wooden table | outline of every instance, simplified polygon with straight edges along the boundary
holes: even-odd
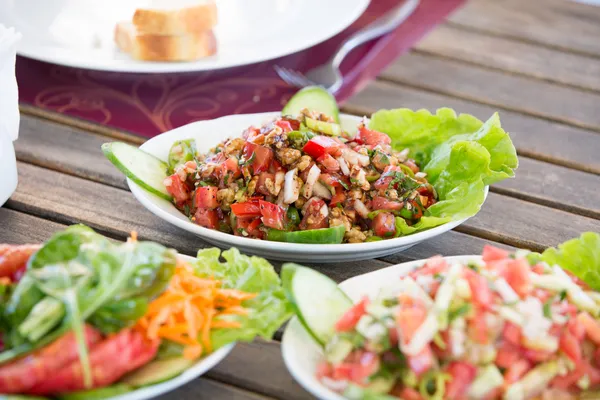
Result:
[[[566,0],[525,1],[521,0],[473,0],[418,44],[411,53],[402,57],[343,107],[345,112],[362,115],[381,108],[405,107],[435,109],[444,105],[486,119],[498,109],[504,126],[511,134],[521,158],[516,178],[492,187],[487,201],[479,214],[453,231],[401,253],[371,261],[313,266],[339,281],[392,264],[439,254],[450,255],[479,253],[484,243],[541,250],[588,231],[600,231],[600,8],[572,3]],[[30,108],[23,108],[20,138],[16,143],[19,173],[19,189],[0,211],[0,242],[18,243],[40,242],[67,225],[82,222],[110,237],[124,240],[131,230],[137,230],[141,238],[157,241],[192,256],[204,243],[195,236],[162,221],[140,206],[129,192],[122,176],[101,154],[100,144],[117,139],[140,143],[137,137]],[[260,340],[250,344],[238,344],[229,357],[205,376],[163,397],[171,399],[307,399],[312,397],[295,383],[284,366],[277,337],[272,341]]]

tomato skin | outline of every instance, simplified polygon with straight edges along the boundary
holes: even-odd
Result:
[[[258,217],[262,215],[260,210],[259,203],[259,198],[251,198],[244,202],[231,204],[231,209],[234,215],[241,218],[252,217]]]
[[[325,153],[326,154],[321,155],[316,161],[324,167],[327,171],[332,172],[338,172],[340,169],[340,165],[336,159],[334,158],[329,154]]]
[[[532,284],[529,275],[530,268],[528,262],[524,259],[515,259],[507,263],[506,268],[503,272],[503,275],[508,284],[514,289],[517,294],[523,298],[527,296],[532,289]]]
[[[186,183],[182,181],[177,174],[174,174],[165,179],[165,186],[168,192],[174,199],[177,204],[182,204],[190,198],[190,191]]]
[[[305,207],[303,211],[304,215],[302,220],[299,226],[301,230],[305,230],[325,228],[329,227],[328,219],[321,212],[322,207],[327,207],[325,203],[322,199],[315,198],[311,198]]]
[[[219,205],[217,199],[217,193],[219,189],[214,186],[199,186],[195,192],[195,204],[196,208],[201,209],[216,209]]]
[[[377,372],[380,366],[379,358],[377,354],[373,352],[359,350],[355,352],[357,354],[353,354],[349,357],[356,357],[357,361],[353,365],[351,373],[351,380],[357,383],[364,383],[364,381],[372,375]]]
[[[314,159],[318,159],[320,157],[325,154],[329,154],[335,156],[339,156],[341,145],[340,143],[329,137],[320,135],[317,135],[310,139],[304,146],[302,151]]]
[[[508,258],[510,253],[506,250],[490,245],[486,244],[483,248],[482,256],[484,262],[504,260]]]
[[[507,368],[507,370],[504,375],[505,381],[508,385],[509,384],[519,381],[531,368],[531,364],[527,361],[522,359],[512,364]]]
[[[394,178],[395,173],[400,172],[403,176],[404,174],[400,166],[389,165],[385,167],[383,172],[380,177],[373,185],[375,189],[379,190],[383,189],[384,190],[388,188],[391,182]],[[396,184],[394,188],[398,188]]]
[[[221,164],[218,176],[220,179],[220,186],[225,187],[234,180],[238,178],[242,175],[238,160],[236,157],[230,157]]]
[[[280,120],[282,119],[275,121],[275,125],[281,128],[284,133],[287,133],[293,130],[290,122],[285,120]]]
[[[561,336],[559,342],[559,347],[573,362],[577,364],[581,361],[582,353],[580,342],[567,330]]]
[[[373,210],[391,210],[389,211],[401,210],[405,205],[401,202],[389,200],[381,196],[377,196],[372,199],[371,206]]]
[[[26,270],[26,265],[32,254],[38,250],[41,246],[37,245],[12,245],[6,244],[4,245],[0,245],[0,278],[7,277],[13,282],[18,282]]]
[[[508,320],[504,325],[503,330],[502,337],[508,342],[516,346],[520,346],[522,338],[521,328]]]
[[[0,366],[0,393],[8,394],[15,393],[25,393],[36,385],[41,384],[45,381],[54,380],[55,373],[62,369],[72,362],[79,362],[78,355],[77,344],[74,333],[70,331],[53,342],[29,355]],[[84,334],[88,347],[100,341],[101,339],[101,334],[89,325],[86,324]]]
[[[353,330],[358,322],[362,316],[366,314],[366,308],[369,303],[368,297],[363,297],[360,302],[357,303],[343,314],[341,318],[336,322],[335,327],[336,332],[347,332]]]
[[[502,342],[497,351],[495,362],[499,367],[506,368],[510,368],[510,366],[519,361],[522,357],[520,348],[509,343],[505,341],[506,342]]]
[[[477,371],[476,367],[467,362],[454,361],[448,365],[446,372],[452,377],[445,389],[445,398],[449,400],[456,400],[460,399],[465,395],[467,390],[475,378]]]
[[[389,213],[378,213],[372,221],[372,225],[375,235],[385,238],[389,237],[393,237],[396,233],[395,218],[393,214]]]
[[[274,157],[274,153],[270,148],[252,143],[247,141],[243,149],[243,155],[245,160],[253,159],[251,166],[255,175],[268,170],[272,161]]]
[[[141,332],[130,329],[124,329],[118,333],[103,340],[92,347],[89,352],[89,358],[92,372],[93,388],[101,387],[109,385],[121,378],[126,373],[136,369],[152,360],[158,350],[159,341],[149,342]],[[29,390],[27,394],[46,395],[81,390],[85,389],[81,364],[78,360],[74,360],[72,363],[54,372],[51,379],[45,380]]]
[[[212,210],[199,208],[196,211],[194,215],[194,221],[196,224],[209,229],[216,229],[218,225],[219,217],[218,219],[218,214],[216,210]]]
[[[373,146],[380,144],[381,145],[391,145],[391,138],[387,134],[366,128],[365,124],[360,124],[357,135],[352,140],[360,144],[372,145]]]
[[[343,191],[342,188],[336,188],[336,194],[331,198],[330,203],[331,206],[335,206],[338,204],[343,203],[346,199],[346,195]]]
[[[493,301],[493,295],[485,277],[469,269],[465,269],[465,277],[469,285],[472,295],[474,303],[479,306],[485,309],[489,308]]]
[[[523,348],[523,355],[529,360],[533,362],[538,363],[544,362],[550,360],[554,355],[554,353],[552,352],[543,351],[539,350],[527,349]]]
[[[489,340],[488,329],[484,311],[480,308],[476,308],[475,315],[473,319],[469,321],[470,327],[471,325],[473,339],[477,342],[483,344],[487,344]]]
[[[580,323],[578,319],[576,318],[571,318],[567,323],[567,327],[569,332],[579,341],[582,341],[585,337],[585,333],[586,333],[584,325]]]
[[[286,214],[284,209],[277,205],[276,204],[261,200],[259,200],[259,206],[262,217],[262,221],[265,226],[276,229],[281,230],[285,229],[285,218]]]
[[[578,321],[582,324],[584,328],[588,338],[597,345],[600,345],[600,323],[597,321],[586,312],[581,312],[577,317]]]
[[[434,364],[434,357],[433,352],[430,345],[427,345],[420,353],[414,356],[406,356],[406,360],[409,367],[415,374],[418,378],[419,377],[432,368]]]

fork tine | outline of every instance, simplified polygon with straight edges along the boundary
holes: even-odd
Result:
[[[292,77],[290,75],[286,69],[277,65],[273,65],[276,72],[283,81],[292,86],[297,86],[297,84],[296,80]]]
[[[276,72],[280,77],[282,79],[287,83],[293,86],[301,88],[307,86],[314,85],[314,83],[307,78],[301,73],[287,68],[276,65],[273,66]]]

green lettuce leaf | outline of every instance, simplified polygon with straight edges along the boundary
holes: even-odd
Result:
[[[257,335],[267,339],[271,339],[276,330],[292,315],[292,308],[284,294],[279,277],[270,263],[262,258],[243,255],[235,247],[223,252],[215,248],[199,250],[195,264],[196,272],[202,276],[213,276],[217,279],[222,281],[223,287],[238,289],[244,291],[259,294],[254,298],[244,302],[244,306],[250,309],[250,313],[246,316],[228,316],[227,318],[238,321],[243,325],[238,329],[219,329],[212,331],[211,340],[215,349],[236,341],[252,341]],[[222,254],[224,261],[219,260]]]
[[[571,272],[576,276],[588,284],[593,290],[600,290],[600,234],[593,232],[587,232],[582,234],[579,238],[572,239],[561,244],[556,248],[548,248],[540,255],[536,253],[531,253],[530,260],[540,261],[544,261],[550,265],[557,265]]]
[[[392,140],[392,146],[397,150],[410,149],[410,156],[415,159],[427,174],[428,181],[435,187],[439,198],[439,202],[428,208],[423,219],[410,227],[403,219],[398,217],[396,223],[398,236],[410,234],[434,227],[455,220],[471,217],[478,212],[485,199],[486,186],[514,176],[514,171],[518,166],[516,151],[508,133],[502,129],[499,118],[496,113],[485,123],[468,114],[457,115],[452,109],[443,108],[432,114],[426,110],[413,111],[408,109],[382,110],[372,115],[369,128],[388,134]]]

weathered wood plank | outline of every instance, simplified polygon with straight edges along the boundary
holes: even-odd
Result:
[[[597,111],[600,103],[600,93],[585,92],[571,87],[561,86],[551,83],[483,68],[459,62],[423,54],[410,53],[401,57],[379,76],[393,81],[456,97],[497,107],[589,129],[600,130],[600,115]]]
[[[500,116],[504,126],[509,132],[520,154],[526,156],[548,161],[594,173],[600,174],[600,159],[597,152],[600,147],[600,134],[566,125],[555,123],[509,111],[501,111]],[[372,83],[346,103],[343,108],[347,112],[367,115],[381,108],[392,108],[405,107],[415,109],[424,108],[432,110],[443,107],[450,107],[460,112],[473,114],[479,118],[484,120],[488,118],[495,112],[497,108],[444,95],[424,92],[424,91],[379,81]]]
[[[65,228],[65,225],[50,221],[9,209],[5,207],[0,207],[0,243],[11,244],[17,244],[40,243],[50,238],[55,232]]]
[[[456,24],[473,29],[493,33],[499,35],[542,44],[549,47],[559,48],[566,51],[586,53],[594,55],[600,55],[600,41],[596,39],[600,36],[600,7],[562,0],[538,0],[532,1],[510,0],[476,0],[466,3],[465,7],[451,16],[450,20]]]
[[[202,377],[201,377],[171,392],[161,395],[156,399],[167,400],[171,400],[175,399],[182,400],[195,400],[199,399],[206,400],[211,400],[215,399],[222,400],[267,400],[271,398],[258,394],[254,393],[226,384]]]
[[[600,90],[600,60],[594,57],[564,52],[528,43],[464,29],[453,25],[445,24],[439,26],[422,40],[416,44],[415,49],[419,52],[432,54],[513,73],[522,74],[541,79],[586,89]]]

